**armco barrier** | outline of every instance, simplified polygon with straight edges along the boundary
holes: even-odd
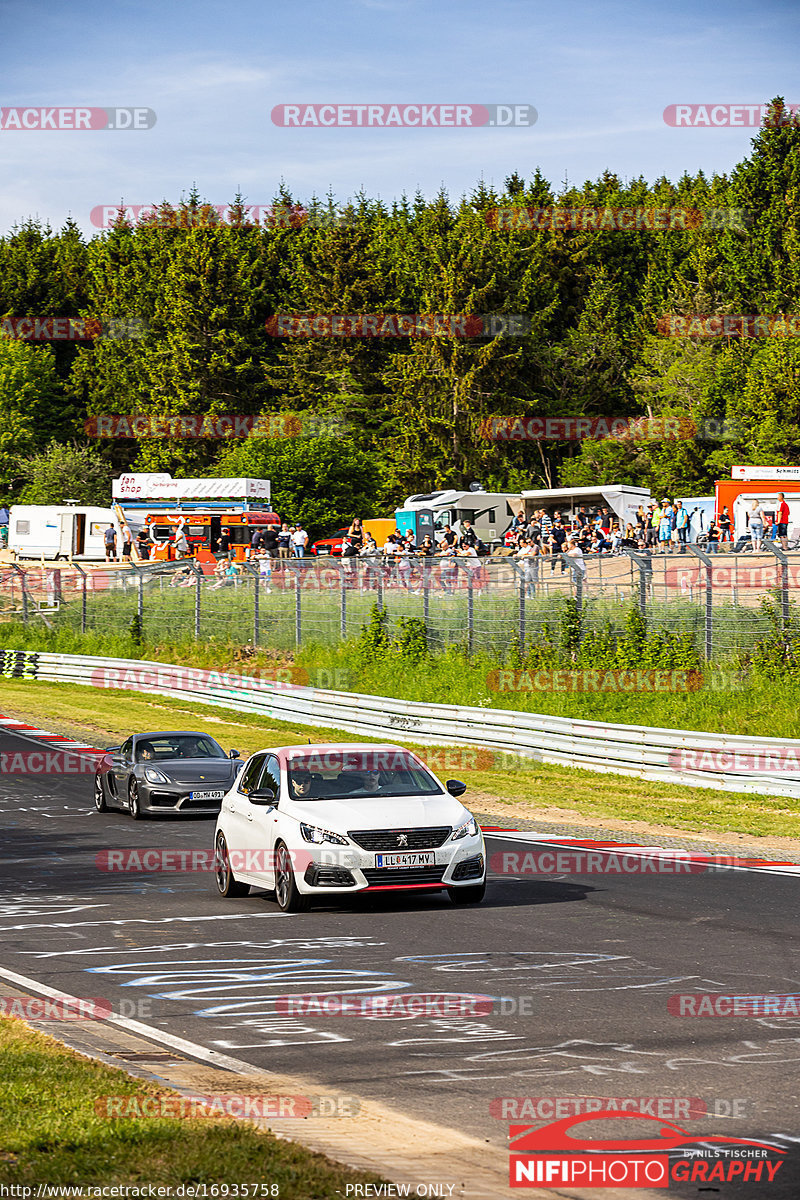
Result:
[[[674,783],[800,799],[800,772],[713,771],[673,767],[669,761],[679,750],[748,755],[756,749],[782,755],[794,752],[800,762],[800,741],[793,741],[574,720],[521,711],[411,702],[392,698],[319,689],[241,676],[233,683],[228,675],[148,661],[21,651],[5,653],[15,661],[3,673],[21,677],[162,695],[197,704],[222,706],[271,718],[340,729],[368,738],[402,739],[421,744],[474,746],[526,756],[541,761]]]

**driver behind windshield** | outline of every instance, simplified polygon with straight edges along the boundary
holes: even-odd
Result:
[[[291,781],[291,786],[293,798],[301,799],[310,797],[312,793],[312,777],[308,772],[302,771],[292,772]]]
[[[358,794],[373,795],[379,793],[382,789],[382,778],[380,769],[367,769],[361,773],[361,785],[355,789],[353,794]]]
[[[141,741],[138,746],[138,757],[140,761],[148,761],[156,758],[155,750],[151,742],[147,741]]]
[[[184,739],[181,743],[178,750],[178,756],[184,758],[194,758],[202,756],[199,742],[195,739]]]

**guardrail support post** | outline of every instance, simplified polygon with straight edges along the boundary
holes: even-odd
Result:
[[[340,597],[340,634],[342,641],[346,640],[347,616],[346,582],[345,565],[343,559],[339,559],[339,569],[340,579],[339,583]]]
[[[694,544],[688,542],[685,548],[705,566],[705,655],[706,661],[711,661],[713,650],[713,594],[712,571],[712,558]]]
[[[465,567],[467,578],[467,644],[468,654],[471,658],[473,652],[474,632],[474,600],[473,575],[469,567]]]
[[[297,567],[293,572],[295,580],[295,632],[296,648],[300,648],[302,639],[302,617],[301,594],[300,578],[301,570]]]
[[[194,634],[196,642],[200,640],[201,618],[201,596],[202,572],[195,566],[196,577],[195,584],[195,601],[194,624]]]
[[[763,540],[763,547],[775,556],[781,566],[781,606],[782,632],[785,633],[789,625],[790,614],[789,601],[789,590],[788,559],[784,551],[777,548],[770,540]]]
[[[524,655],[525,651],[526,629],[526,619],[525,596],[527,583],[526,574],[527,566],[520,570],[519,589],[518,618],[518,635],[519,651],[520,655]]]

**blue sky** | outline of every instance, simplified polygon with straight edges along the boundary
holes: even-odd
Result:
[[[88,2],[42,10],[0,0],[0,106],[136,105],[157,111],[157,125],[148,131],[0,131],[0,230],[33,216],[59,228],[68,215],[91,234],[90,212],[97,204],[175,202],[194,185],[210,203],[225,204],[240,189],[249,204],[268,204],[282,180],[301,201],[331,191],[340,203],[360,190],[389,201],[404,192],[432,195],[442,186],[454,197],[471,190],[480,177],[499,186],[512,170],[528,178],[537,166],[554,185],[596,178],[606,167],[624,178],[727,171],[749,153],[754,129],[674,129],[663,123],[662,110],[672,103],[760,103],[777,94],[799,103],[800,6],[771,0],[752,3],[675,2],[666,5],[518,0],[301,0],[238,0],[228,7],[205,0]],[[536,106],[539,121],[529,129],[287,129],[274,126],[269,114],[276,103],[524,103]]]

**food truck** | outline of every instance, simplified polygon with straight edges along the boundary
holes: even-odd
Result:
[[[731,469],[731,479],[716,481],[715,488],[717,521],[725,505],[733,521],[734,542],[749,531],[748,515],[754,500],[758,500],[767,514],[774,515],[778,505],[778,492],[784,492],[790,511],[789,536],[794,537],[793,529],[800,527],[800,466],[753,465],[734,465]]]

